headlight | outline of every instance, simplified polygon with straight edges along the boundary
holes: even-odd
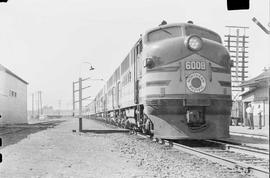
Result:
[[[155,64],[154,63],[153,58],[149,57],[145,59],[144,62],[144,67],[147,67],[149,69],[153,68]]]
[[[193,35],[191,36],[190,36],[187,38],[186,43],[187,47],[191,50],[200,50],[202,47],[202,40],[199,36]]]

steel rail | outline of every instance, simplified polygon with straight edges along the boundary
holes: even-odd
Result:
[[[254,175],[262,177],[269,177],[269,171],[261,168],[244,163],[228,158],[226,158],[208,153],[203,151],[186,146],[177,143],[173,143],[173,147],[179,150],[195,155],[199,157],[202,157],[214,162],[224,165],[230,168],[237,168],[241,170],[243,170],[247,173],[248,173],[252,172]]]
[[[13,134],[26,130],[27,128],[22,127],[20,128],[13,128],[13,130],[9,130],[5,132],[1,133],[0,131],[0,137],[6,135]]]
[[[261,150],[260,148],[257,149],[253,147],[249,147],[245,145],[235,145],[222,142],[218,141],[210,140],[205,140],[212,143],[214,143],[219,144],[225,147],[226,150],[228,150],[241,153],[250,154],[254,156],[256,156],[262,158],[268,158],[269,160],[269,152]]]
[[[251,172],[255,175],[261,177],[269,177],[269,171],[256,166],[251,165],[238,161],[228,158],[226,158],[202,151],[198,149],[187,146],[177,143],[167,140],[160,139],[154,138],[151,137],[140,133],[135,133],[139,136],[145,138],[149,138],[153,141],[164,144],[169,145],[176,149],[190,154],[195,155],[199,157],[204,158],[211,161],[225,166],[229,168],[235,168],[243,171],[246,173],[251,173]]]

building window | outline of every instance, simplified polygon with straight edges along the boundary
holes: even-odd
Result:
[[[15,97],[16,98],[17,97],[17,93],[15,91],[11,90],[9,90],[9,96],[11,97]]]

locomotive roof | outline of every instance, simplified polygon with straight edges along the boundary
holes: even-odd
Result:
[[[164,25],[163,25],[152,28],[146,31],[145,34],[149,33],[149,32],[157,30],[161,28],[174,27],[174,26],[185,27],[189,26],[194,27],[195,27],[207,30],[208,31],[212,31],[210,32],[214,33],[219,36],[217,33],[211,30],[201,26],[196,25],[189,23],[172,23]]]

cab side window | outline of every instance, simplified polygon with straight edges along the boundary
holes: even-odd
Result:
[[[142,69],[141,65],[142,65],[141,53],[143,49],[142,40],[141,40],[137,43],[136,48],[136,55],[135,59],[137,63],[137,73],[139,78],[143,77],[142,76]]]
[[[141,53],[143,48],[142,41],[143,40],[140,40],[136,47],[136,54],[137,56]]]

